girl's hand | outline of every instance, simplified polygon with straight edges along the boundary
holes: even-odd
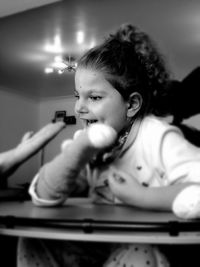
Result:
[[[131,175],[119,170],[112,167],[111,170],[111,174],[108,179],[110,188],[111,190],[118,199],[123,202],[134,206],[140,206],[140,202],[142,197],[144,193],[145,188]]]
[[[0,178],[4,177],[6,178],[12,174],[13,174],[16,169],[22,164],[35,154],[41,149],[57,135],[65,126],[64,122],[59,122],[55,123],[52,123],[48,124],[34,134],[33,132],[29,132],[25,133],[21,141],[17,147],[5,152],[1,153],[0,154]]]
[[[47,144],[64,128],[65,128],[65,123],[63,122],[57,122],[55,123],[50,123],[44,126],[44,127],[34,134],[33,132],[27,132],[23,137],[20,144],[16,147],[15,152],[16,150],[16,160],[18,160],[18,162],[22,162],[26,160],[35,154]]]

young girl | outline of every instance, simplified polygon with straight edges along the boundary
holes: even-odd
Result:
[[[169,77],[161,57],[154,46],[148,35],[131,25],[123,25],[116,33],[110,36],[100,45],[87,52],[79,61],[75,76],[75,95],[76,99],[75,110],[78,117],[83,123],[84,130],[75,134],[74,140],[68,140],[64,143],[60,154],[42,168],[34,179],[29,191],[35,204],[43,206],[51,206],[60,205],[71,195],[87,192],[94,202],[113,204],[120,202],[146,209],[162,210],[171,210],[178,216],[185,218],[199,217],[200,197],[200,150],[186,141],[179,129],[170,125],[159,117],[165,113],[161,108],[160,101],[165,93],[165,87]],[[168,266],[168,262],[157,247],[147,245],[93,244],[89,247],[83,243],[62,242],[21,239],[19,245],[18,262],[19,266],[43,266],[82,266],[85,262],[86,266],[160,266]]]

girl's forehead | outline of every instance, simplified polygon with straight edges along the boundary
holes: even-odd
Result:
[[[80,80],[95,80],[99,79],[101,80],[105,80],[104,74],[101,71],[95,70],[88,68],[78,68],[76,71],[75,75],[75,79]]]
[[[82,68],[77,70],[75,74],[75,85],[77,89],[80,88],[84,87],[89,88],[93,88],[93,87],[98,89],[103,88],[101,89],[105,88],[112,87],[112,86],[106,79],[103,73],[99,71],[88,69],[84,69]]]

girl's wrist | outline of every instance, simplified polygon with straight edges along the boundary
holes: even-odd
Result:
[[[17,156],[17,148],[14,148],[14,149],[1,153],[0,158],[0,174],[2,175],[6,175],[11,173],[13,169],[17,168],[17,167],[19,164]]]
[[[142,185],[138,183],[138,186],[134,188],[134,192],[135,193],[131,194],[130,199],[130,203],[131,205],[143,208],[145,205],[145,197],[147,194],[147,192],[148,188],[143,186]]]

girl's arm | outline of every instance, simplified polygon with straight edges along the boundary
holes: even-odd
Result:
[[[90,126],[87,130],[79,131],[78,136],[76,133],[74,140],[68,140],[67,144],[63,147],[61,153],[57,156],[50,162],[43,166],[38,175],[38,180],[36,188],[36,192],[41,199],[51,200],[62,199],[62,202],[75,191],[79,191],[80,185],[80,181],[79,177],[80,173],[86,165],[91,159],[95,154],[109,146],[114,142],[117,136],[115,130],[108,126],[99,124],[95,124]]]
[[[6,178],[13,174],[17,169],[20,166],[31,157],[34,155],[41,149],[59,133],[65,126],[66,125],[62,122],[59,122],[55,123],[51,123],[45,126],[40,130],[37,133],[33,134],[33,132],[28,132],[23,136],[22,140],[19,145],[11,150],[4,152],[0,154],[0,177],[2,178]]]
[[[178,216],[184,218],[193,218],[200,217],[200,152],[199,148],[195,147],[185,140],[183,136],[175,132],[170,131],[163,136],[162,141],[158,149],[160,161],[165,174],[163,179],[166,179],[167,186],[157,187],[144,187],[131,175],[125,174],[118,170],[113,170],[110,180],[110,187],[114,194],[125,203],[146,209],[151,209],[163,211],[164,210],[173,211]],[[154,146],[152,149],[156,150]]]
[[[196,183],[184,183],[173,185],[166,186],[162,187],[145,187],[138,183],[136,179],[132,176],[119,170],[113,169],[111,174],[109,178],[109,184],[113,192],[121,201],[130,205],[138,207],[143,209],[147,209],[165,211],[172,211],[172,206],[175,199],[180,192],[184,189],[190,185],[195,184]]]

